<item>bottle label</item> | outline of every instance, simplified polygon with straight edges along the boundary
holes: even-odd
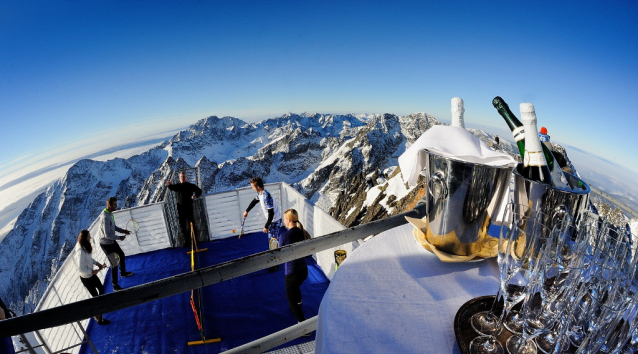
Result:
[[[530,166],[542,166],[546,165],[545,159],[543,155],[542,151],[525,151],[524,161],[524,165],[525,167]]]
[[[524,128],[524,127],[522,126],[518,127],[511,131],[516,142],[523,140],[525,136],[524,132],[525,132]]]

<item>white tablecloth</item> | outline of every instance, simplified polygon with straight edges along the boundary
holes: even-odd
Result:
[[[412,234],[412,226],[408,224],[385,232],[373,238],[354,251],[338,269],[322,301],[319,312],[315,349],[315,353],[461,353],[455,338],[453,325],[456,312],[466,302],[475,297],[495,294],[498,287],[498,268],[495,259],[470,263],[443,263],[417,243]]]

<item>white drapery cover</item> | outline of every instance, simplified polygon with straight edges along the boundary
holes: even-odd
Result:
[[[418,176],[426,164],[427,155],[423,150],[445,157],[452,158],[456,160],[491,166],[515,166],[518,162],[509,155],[491,149],[477,137],[461,127],[437,125],[430,128],[424,133],[400,156],[398,160],[402,175],[404,181],[413,186],[417,184]]]

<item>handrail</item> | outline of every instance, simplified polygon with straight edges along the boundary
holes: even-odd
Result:
[[[613,202],[616,206],[635,217],[638,217],[638,212],[635,211],[621,202],[620,201],[609,194],[593,187],[592,188],[590,184],[590,190],[594,193]]]
[[[252,353],[259,354],[295,339],[307,333],[311,333],[317,329],[318,316],[315,316],[306,320],[256,340],[220,353],[219,354],[241,354]]]
[[[415,208],[408,212],[343,230],[305,241],[296,243],[277,249],[258,253],[216,265],[177,275],[111,293],[65,305],[5,320],[0,322],[0,337],[11,336],[36,330],[58,326],[92,317],[103,313],[115,311],[171,296],[258,271],[276,265],[297,259],[362,238],[379,233],[406,223],[405,217],[419,218],[426,215],[426,205],[420,202]]]

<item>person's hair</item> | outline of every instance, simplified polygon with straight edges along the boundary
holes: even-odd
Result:
[[[107,207],[111,205],[113,202],[117,202],[117,198],[115,197],[109,197],[107,200]]]
[[[88,238],[90,234],[88,230],[84,229],[79,233],[78,240],[78,242],[83,249],[88,253],[92,253],[92,246]]]
[[[255,185],[260,188],[264,188],[264,184],[263,180],[259,177],[253,177],[252,179],[251,177],[250,183]]]
[[[294,222],[297,227],[298,227],[303,231],[304,229],[302,224],[299,220],[298,213],[295,209],[289,209],[284,212],[284,216],[288,218],[291,222]]]

